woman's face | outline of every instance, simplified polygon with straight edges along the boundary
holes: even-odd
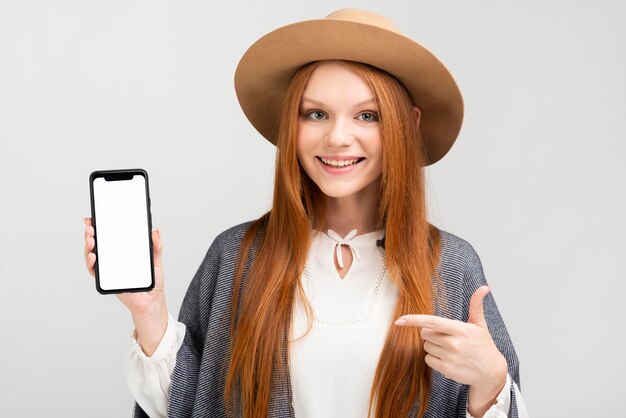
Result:
[[[298,160],[308,175],[317,185],[325,195],[334,198],[342,198],[363,195],[372,195],[371,188],[376,188],[374,195],[377,195],[383,164],[382,140],[374,95],[368,84],[355,72],[347,66],[337,62],[328,62],[320,65],[314,70],[303,92],[298,123],[297,152]]]

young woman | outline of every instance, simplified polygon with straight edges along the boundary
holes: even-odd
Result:
[[[272,209],[258,220],[233,227],[217,236],[189,287],[177,322],[168,314],[163,287],[160,232],[153,231],[156,288],[150,292],[118,295],[132,313],[137,338],[126,360],[126,377],[136,401],[135,417],[378,417],[515,417],[527,415],[519,389],[518,359],[486,283],[478,256],[468,242],[428,224],[425,200],[424,167],[442,158],[455,140],[462,122],[462,99],[455,82],[442,64],[420,45],[402,35],[392,22],[370,12],[343,9],[324,18],[281,27],[257,41],[242,58],[235,77],[238,98],[247,117],[263,136],[278,146]],[[88,271],[94,275],[94,239],[90,219],[86,219],[85,254]]]

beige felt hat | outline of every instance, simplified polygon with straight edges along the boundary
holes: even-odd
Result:
[[[366,63],[383,70],[394,76],[406,87],[412,98],[414,104],[423,111],[420,128],[427,151],[427,166],[439,160],[448,152],[458,135],[463,121],[463,102],[461,94],[452,76],[440,61],[424,47],[402,34],[397,26],[389,19],[371,12],[353,9],[344,9],[332,13],[324,18],[299,22],[278,28],[259,39],[245,52],[238,65],[235,75],[235,87],[238,99],[245,114],[254,127],[268,140],[275,144],[280,111],[289,83],[298,68],[312,61],[339,59]]]

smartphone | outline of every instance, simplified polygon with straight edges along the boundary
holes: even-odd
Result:
[[[96,277],[96,290],[102,294],[149,291],[155,286],[151,232],[152,226],[148,178],[147,172],[141,169],[95,171],[89,176],[92,222],[94,229],[95,246],[93,251],[96,255],[95,271]]]

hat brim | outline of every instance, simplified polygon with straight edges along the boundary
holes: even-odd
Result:
[[[457,85],[445,66],[430,52],[414,41],[398,33],[371,25],[344,20],[327,18],[305,21],[288,25],[275,30],[262,37],[249,48],[241,59],[235,73],[235,87],[237,96],[244,113],[254,127],[269,141],[276,144],[280,111],[290,82],[297,69],[310,62],[322,60],[346,60],[366,63],[383,70],[396,77],[407,89],[414,103],[422,112],[420,129],[426,148],[427,165],[435,163],[447,153],[458,136],[463,121],[463,100]]]

